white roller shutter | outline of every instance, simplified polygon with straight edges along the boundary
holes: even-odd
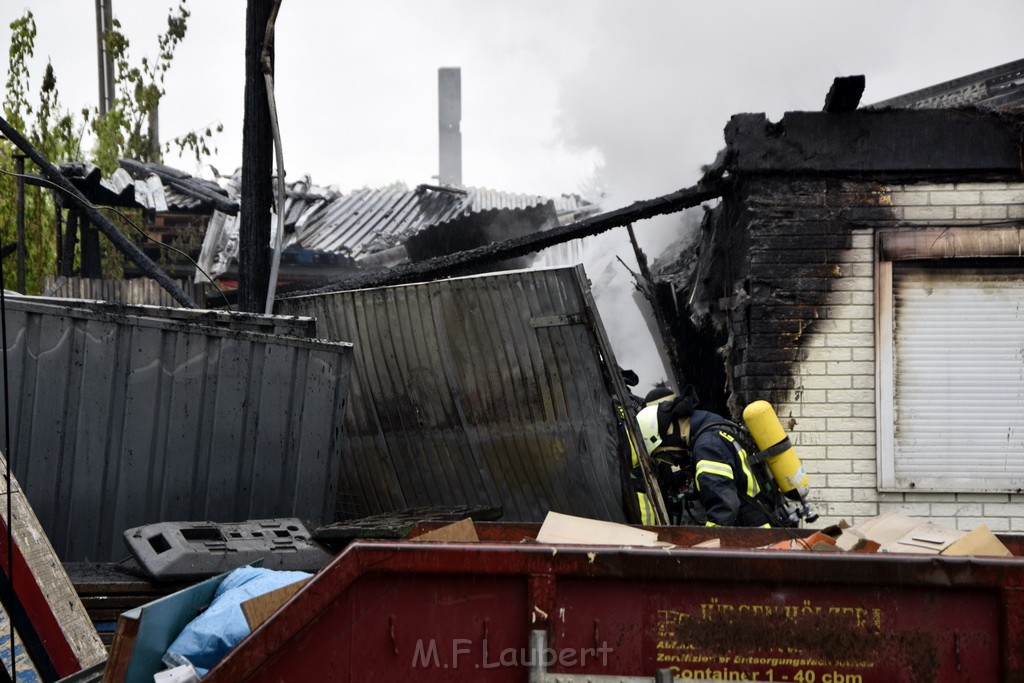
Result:
[[[1019,269],[946,267],[927,267],[909,262],[896,262],[892,271],[892,358],[893,453],[890,486],[898,490],[939,491],[1017,491],[1024,488],[1024,279]]]

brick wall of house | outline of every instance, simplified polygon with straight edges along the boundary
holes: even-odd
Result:
[[[875,321],[875,237],[879,227],[978,226],[1024,218],[1024,184],[1006,182],[887,185],[829,180],[769,180],[747,183],[741,194],[747,217],[738,227],[749,230],[749,269],[734,282],[731,322],[732,332],[733,391],[738,405],[766,397],[777,409],[812,477],[812,500],[823,515],[819,525],[844,519],[853,522],[895,509],[968,530],[983,522],[996,531],[1024,532],[1024,494],[880,493],[877,487]]]

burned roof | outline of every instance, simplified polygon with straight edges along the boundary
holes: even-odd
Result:
[[[972,106],[988,109],[1002,109],[1024,106],[1024,59],[953,79],[876,103],[871,108],[895,108],[930,109]]]
[[[397,189],[360,189],[345,195],[333,188],[315,185],[309,176],[286,185],[284,246],[315,252],[341,254],[357,261],[407,243],[410,238],[442,226],[453,226],[467,218],[496,222],[505,217],[513,216],[540,229],[573,221],[596,212],[597,206],[575,195],[563,195],[556,199],[538,195],[509,193],[483,188],[445,186],[422,184],[411,190]],[[213,278],[228,271],[238,255],[238,219],[217,213],[211,218],[199,263]],[[230,196],[236,197],[240,179],[237,173],[228,186]]]

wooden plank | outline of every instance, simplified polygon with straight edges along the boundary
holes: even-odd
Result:
[[[44,653],[33,652],[37,667],[52,666],[60,676],[66,676],[103,661],[106,657],[106,650],[58,557],[16,480],[12,478],[11,510],[14,517],[12,543],[13,556],[9,558],[6,543],[0,544],[0,566],[7,582],[7,568],[13,565],[13,585],[18,603],[35,632],[31,637],[40,639]],[[0,536],[6,536],[8,528],[5,478],[0,475]],[[0,454],[0,472],[6,468],[6,460]],[[30,637],[24,628],[19,628],[22,638]],[[34,643],[27,642],[27,649],[32,652]]]
[[[137,609],[118,618],[116,629],[113,638],[108,663],[104,671],[102,683],[124,683],[128,668],[135,645],[139,630],[141,611]]]
[[[663,545],[658,540],[657,532],[615,523],[571,516],[553,512],[549,512],[537,535],[537,541],[541,543],[562,544],[643,546],[656,547]]]
[[[473,521],[469,518],[468,518],[419,535],[410,539],[411,541],[426,542],[479,542],[479,538],[477,535]]]
[[[308,583],[309,579],[304,579],[242,602],[240,607],[245,617],[250,630],[254,630],[265,621],[282,605],[304,586]]]

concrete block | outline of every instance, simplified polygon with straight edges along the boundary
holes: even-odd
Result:
[[[852,445],[876,446],[877,436],[875,430],[870,432],[857,432],[852,434]]]
[[[1010,531],[1010,518],[986,517],[960,517],[956,518],[957,528],[963,530],[971,530],[983,524],[984,524],[992,531],[997,533]]]
[[[892,205],[895,207],[902,207],[925,206],[929,204],[929,191],[896,191],[891,193]]]
[[[869,375],[860,375],[851,378],[851,386],[854,388],[867,388],[874,389],[875,385],[875,378],[873,373]]]
[[[984,191],[983,190],[981,200],[983,204],[1020,204],[1024,203],[1024,188],[1018,187],[1013,189]]]
[[[859,488],[875,490],[875,479],[871,476],[855,474],[827,474],[828,488]]]
[[[934,503],[930,505],[930,512],[932,516],[962,517],[969,516],[980,516],[988,513],[983,510],[983,505],[978,503],[958,503]]]
[[[864,459],[862,460],[856,460],[852,461],[853,471],[854,473],[865,474],[869,474],[873,477],[877,477],[877,463],[875,459]]]
[[[977,206],[958,206],[955,210],[955,217],[959,220],[1006,220],[1008,215],[1007,205],[979,205]]]
[[[869,432],[874,433],[876,426],[874,418],[835,417],[837,418],[828,418],[828,430],[833,431],[860,432]]]
[[[938,191],[928,193],[929,199],[929,204],[933,206],[962,205],[976,205],[980,203],[981,199],[981,192],[974,190],[955,190],[951,191]]]
[[[920,207],[908,207],[904,209],[904,219],[908,221],[925,221],[952,220],[955,216],[954,206],[922,206]]]

